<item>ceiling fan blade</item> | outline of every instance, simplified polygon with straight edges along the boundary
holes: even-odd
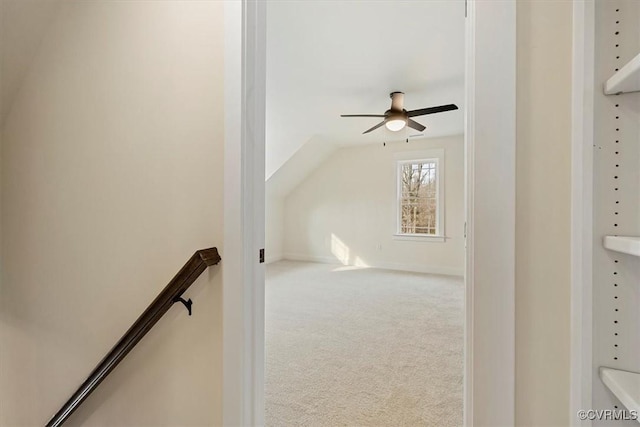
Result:
[[[377,129],[382,126],[386,123],[386,120],[383,121],[373,127],[369,129],[362,133],[365,134],[366,134],[372,131]]]
[[[421,132],[425,130],[427,128],[426,127],[419,123],[411,119],[408,119],[407,124],[407,126],[411,128]]]
[[[444,105],[439,106],[413,110],[407,112],[407,117],[413,117],[437,113],[454,110],[456,110],[459,108],[454,104],[450,104]]]
[[[385,115],[373,114],[356,114],[352,115],[342,115],[339,117],[377,117],[381,118],[385,117]]]

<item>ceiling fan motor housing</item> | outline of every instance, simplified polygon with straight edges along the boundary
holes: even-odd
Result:
[[[391,111],[404,111],[404,93],[402,92],[396,91],[398,92],[393,92],[389,95],[392,100],[391,107]]]
[[[399,131],[405,127],[409,119],[406,111],[403,106],[404,102],[404,92],[392,92],[390,96],[392,100],[391,108],[385,112],[385,124],[388,129],[392,131]]]
[[[390,109],[385,112],[385,119],[388,120],[404,120],[405,122],[409,119],[408,118],[406,110],[395,111]]]

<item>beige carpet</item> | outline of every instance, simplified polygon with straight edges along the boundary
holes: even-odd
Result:
[[[463,310],[463,280],[456,278],[373,269],[341,269],[332,265],[282,261],[267,266],[266,299],[266,425],[272,427],[293,426],[462,426]]]

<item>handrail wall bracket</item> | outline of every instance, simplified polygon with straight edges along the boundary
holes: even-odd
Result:
[[[188,311],[188,315],[191,316],[192,314],[192,306],[193,302],[189,297],[188,301],[181,297],[177,297],[172,301],[175,303],[180,302],[186,307]]]

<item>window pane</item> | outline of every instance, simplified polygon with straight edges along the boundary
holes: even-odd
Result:
[[[433,235],[436,233],[437,191],[437,166],[435,162],[418,162],[414,163],[405,163],[401,165],[400,222],[400,233],[411,234],[429,234]]]

